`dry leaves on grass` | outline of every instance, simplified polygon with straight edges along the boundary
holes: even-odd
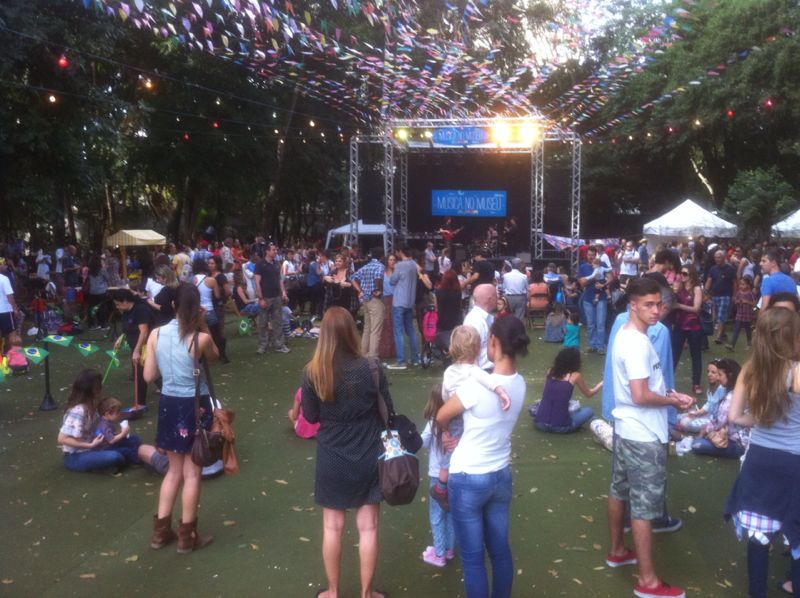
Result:
[[[125,562],[128,563],[136,562],[140,559],[139,558],[138,554],[135,554],[125,558]]]

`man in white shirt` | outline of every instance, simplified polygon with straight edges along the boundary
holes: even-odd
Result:
[[[482,369],[489,371],[493,370],[493,363],[489,360],[487,351],[490,328],[494,320],[493,314],[496,310],[497,304],[497,296],[496,287],[491,284],[480,284],[473,290],[473,307],[464,319],[463,325],[473,327],[478,333],[481,339],[480,352],[477,365]]]
[[[524,322],[527,315],[528,280],[523,271],[523,265],[520,258],[514,258],[511,262],[512,269],[502,276],[504,293],[511,313],[523,322]]]
[[[684,410],[695,402],[692,397],[665,388],[661,362],[646,334],[648,327],[658,322],[661,314],[661,288],[655,280],[635,277],[628,284],[627,291],[630,301],[630,320],[617,334],[611,355],[615,394],[612,479],[608,502],[608,514],[611,546],[606,561],[610,567],[638,564],[639,576],[634,591],[640,598],[670,597],[683,598],[685,594],[682,589],[665,584],[656,574],[652,557],[652,521],[662,516],[667,473],[665,445],[669,440],[667,407],[671,405]],[[626,501],[630,503],[631,521],[635,552],[625,547],[623,531]]]
[[[0,258],[0,340],[2,340],[2,344],[0,344],[0,352],[5,351],[9,335],[16,329],[18,311],[14,296],[14,292],[10,280],[5,274],[7,270],[7,266],[5,262],[5,258]]]
[[[640,257],[632,241],[627,241],[620,260],[620,280],[622,284],[626,284],[629,279],[637,276]]]

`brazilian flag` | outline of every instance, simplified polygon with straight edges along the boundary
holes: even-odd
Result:
[[[81,342],[76,345],[76,347],[82,356],[86,357],[90,355],[99,350],[99,346],[91,343]]]
[[[238,330],[240,335],[248,335],[251,331],[253,327],[250,318],[242,318],[239,323]]]
[[[23,354],[28,360],[34,364],[38,364],[42,362],[50,353],[46,350],[35,347],[27,347],[23,349]]]
[[[73,339],[73,336],[49,335],[43,339],[45,343],[46,342],[52,343],[60,346],[65,347],[69,346]]]
[[[115,351],[111,350],[107,350],[106,353],[110,358],[110,367],[118,368],[120,366],[120,362]]]

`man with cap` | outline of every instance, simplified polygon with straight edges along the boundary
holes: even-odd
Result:
[[[523,264],[520,258],[513,258],[510,264],[511,268],[503,274],[503,288],[510,312],[522,321],[524,321],[527,314],[527,299],[528,281],[526,276],[523,271]]]

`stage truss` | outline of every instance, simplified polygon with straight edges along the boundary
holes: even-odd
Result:
[[[530,155],[530,224],[529,237],[532,260],[544,260],[544,191],[545,143],[567,143],[571,146],[570,236],[575,250],[571,252],[571,266],[577,269],[579,255],[577,249],[580,235],[581,181],[581,140],[578,134],[569,129],[565,129],[538,115],[529,117],[509,118],[442,119],[390,119],[378,134],[353,136],[350,141],[349,177],[350,229],[348,244],[355,243],[359,216],[359,179],[361,170],[359,146],[364,143],[381,145],[384,151],[382,174],[384,181],[384,223],[388,232],[385,250],[393,251],[397,237],[406,238],[408,234],[408,154],[413,153],[494,153]],[[526,138],[515,142],[505,139],[474,145],[469,144],[444,146],[435,142],[436,131],[479,129],[495,131],[527,130]],[[399,184],[399,202],[395,202],[395,178]]]

